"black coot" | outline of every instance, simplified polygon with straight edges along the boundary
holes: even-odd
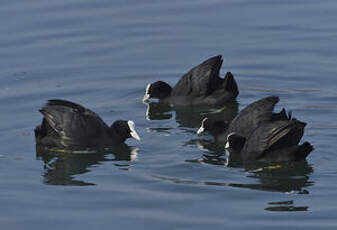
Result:
[[[123,143],[128,138],[133,137],[138,140],[140,139],[135,129],[134,121],[127,121],[119,120],[114,122],[110,127],[94,112],[78,104],[64,100],[49,100],[48,102],[40,111],[43,115],[42,124],[35,128],[36,143],[50,147],[57,147],[66,148],[73,147],[77,148],[92,147],[108,147],[113,145]]]
[[[159,81],[147,85],[145,94],[143,100],[145,102],[152,98],[156,98],[169,103],[177,105],[213,105],[220,106],[230,102],[234,101],[239,93],[237,85],[233,75],[228,71],[224,79],[220,78],[219,75],[220,69],[223,61],[221,55],[219,55],[208,59],[199,65],[193,68],[181,78],[177,84],[173,88],[165,82]]]
[[[225,142],[227,139],[227,135],[233,132],[245,138],[249,137],[252,133],[260,124],[270,120],[274,120],[285,116],[285,110],[283,110],[279,113],[273,113],[275,105],[280,99],[276,96],[270,96],[261,99],[250,104],[240,111],[238,115],[230,122],[225,121],[221,120],[216,121],[206,118],[202,122],[201,126],[197,132],[198,135],[204,132],[209,132],[215,139],[217,141]]]
[[[280,116],[259,125],[259,127],[255,129],[249,137],[243,137],[235,133],[230,133],[227,138],[226,148],[231,148],[230,154],[240,154],[241,159],[246,162],[249,161],[262,161],[269,162],[292,161],[304,160],[313,149],[312,145],[310,143],[306,142],[301,145],[299,143],[303,135],[306,123],[300,121],[294,118],[293,119],[290,114],[287,116]]]

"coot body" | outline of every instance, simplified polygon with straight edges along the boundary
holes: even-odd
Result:
[[[145,94],[143,100],[145,102],[152,98],[156,98],[174,105],[211,105],[220,106],[234,101],[239,93],[237,84],[232,74],[229,71],[224,78],[220,78],[219,75],[220,69],[223,61],[221,55],[219,55],[208,59],[199,65],[193,68],[183,76],[173,88],[165,82],[159,81],[147,85]]]
[[[119,120],[114,122],[110,127],[94,112],[81,105],[69,101],[55,99],[57,100],[49,100],[47,104],[40,110],[43,116],[42,124],[35,128],[36,143],[50,147],[68,148],[71,147],[75,148],[94,147],[106,147],[122,143],[128,138],[133,137],[138,140],[140,139],[135,129],[134,121],[127,121]]]

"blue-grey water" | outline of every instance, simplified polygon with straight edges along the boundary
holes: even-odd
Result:
[[[337,161],[336,157],[337,119],[336,87],[337,83],[337,2],[308,0],[284,1],[246,0],[146,1],[102,0],[55,1],[35,0],[30,1],[2,0],[0,10],[0,178],[0,229],[263,229],[336,229],[337,197]],[[293,111],[295,117],[308,123],[303,140],[311,141],[315,149],[304,163],[274,165],[262,168],[227,167],[222,149],[215,146],[209,135],[197,136],[195,132],[202,116],[223,115],[230,119],[239,110],[253,101],[271,94],[277,95],[281,98],[277,111],[284,107]],[[53,153],[36,151],[33,128],[41,122],[42,115],[37,111],[50,98],[68,99],[84,105],[95,111],[109,124],[118,119],[130,119],[135,121],[141,140],[128,139],[125,146],[102,153],[90,154]],[[232,71],[241,90],[236,105],[224,107],[222,111],[211,110],[171,109],[158,104],[144,105],[141,101],[147,83],[161,79],[173,84],[187,71],[207,58],[222,53],[224,60],[221,74]]]

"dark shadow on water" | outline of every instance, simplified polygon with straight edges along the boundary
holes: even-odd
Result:
[[[205,153],[198,159],[186,160],[186,162],[195,163],[204,163],[219,166],[237,168],[241,168],[248,174],[247,177],[257,179],[259,183],[246,184],[234,183],[225,183],[226,186],[246,188],[257,190],[276,192],[295,192],[301,194],[308,194],[309,192],[305,188],[313,185],[313,182],[309,180],[309,176],[313,173],[312,167],[305,161],[293,162],[271,163],[256,162],[243,164],[240,160],[233,157],[228,157],[223,143],[217,143],[212,140],[198,139],[194,139],[187,142],[186,145],[195,145]]]
[[[203,119],[206,117],[213,119],[222,119],[230,121],[237,115],[238,111],[238,103],[236,102],[226,105],[220,108],[216,108],[207,106],[170,106],[169,104],[161,102],[152,102],[148,103],[145,103],[147,107],[146,114],[146,119],[151,120],[164,120],[171,119],[175,111],[175,119],[179,126],[179,127],[194,128],[199,128]]]
[[[294,163],[285,163],[277,165],[270,165],[262,167],[259,164],[258,168],[255,168],[256,171],[248,171],[247,169],[243,169],[250,174],[246,177],[255,178],[258,180],[256,183],[248,183],[226,182],[199,181],[197,180],[188,180],[177,178],[172,178],[164,176],[152,176],[159,179],[176,183],[181,184],[209,185],[216,186],[220,186],[241,188],[266,191],[273,192],[292,193],[305,194],[309,194],[309,192],[306,188],[313,185],[313,181],[309,181],[309,176],[312,172],[312,168],[305,162],[296,162]],[[224,161],[223,159],[216,163],[214,157],[211,162],[210,160],[189,161],[187,162],[200,163],[209,163],[217,165],[224,165]]]
[[[312,168],[306,161],[296,162],[272,163],[264,163],[256,162],[247,164],[243,164],[241,161],[234,158],[229,158],[224,147],[224,144],[216,142],[212,139],[193,139],[185,143],[186,146],[195,146],[204,152],[198,159],[186,160],[186,162],[193,163],[200,163],[209,164],[219,167],[243,168],[240,172],[235,171],[235,173],[243,173],[254,181],[253,183],[241,183],[236,181],[220,182],[191,180],[187,180],[178,178],[172,178],[164,176],[154,176],[155,178],[175,183],[182,184],[216,186],[231,187],[264,191],[271,192],[291,193],[300,194],[310,194],[308,188],[314,184],[314,182],[310,180],[310,176],[313,172]],[[292,200],[290,201],[268,202],[268,206],[263,209],[269,211],[281,211],[285,212],[304,211],[308,211],[309,207],[307,206],[296,206]],[[228,174],[229,171],[223,172]]]
[[[305,194],[309,194],[309,192],[306,188],[313,185],[315,183],[309,180],[309,176],[313,173],[313,169],[308,164],[305,160],[300,162],[293,162],[277,163],[267,165],[266,163],[260,164],[255,164],[245,165],[245,170],[250,173],[248,177],[259,179],[260,185],[252,188],[259,189],[266,191],[277,192],[292,193]]]
[[[244,168],[244,171],[249,173],[248,177],[257,179],[256,183],[219,182],[211,181],[206,181],[190,180],[157,175],[153,175],[153,178],[178,184],[191,185],[199,185],[212,186],[229,187],[258,190],[272,192],[292,193],[303,194],[309,194],[307,187],[311,186],[315,183],[309,180],[309,176],[313,171],[311,167],[305,162],[293,162],[289,163],[285,163],[277,165],[255,165],[255,169],[251,164],[249,169]],[[264,210],[269,211],[287,212],[304,211],[308,211],[309,207],[307,206],[296,206],[293,200],[288,201],[268,202]],[[216,165],[223,165],[226,161],[225,159],[214,155],[213,158],[204,155],[202,159],[189,161],[187,162],[200,163],[208,163]],[[215,159],[221,159],[217,162]]]
[[[137,148],[133,148],[123,144],[112,148],[98,149],[88,149],[79,151],[60,149],[49,149],[43,146],[36,145],[36,158],[44,162],[43,182],[50,185],[60,185],[81,186],[96,185],[92,183],[74,179],[75,175],[83,174],[92,170],[90,168],[101,164],[104,162],[117,162],[113,165],[123,168],[121,169],[126,169],[132,165],[129,162],[137,159]]]
[[[308,211],[309,207],[307,206],[295,206],[293,200],[289,200],[287,201],[271,202],[267,202],[269,203],[267,204],[271,206],[265,208],[266,211],[270,211],[285,212],[291,212],[304,211]]]

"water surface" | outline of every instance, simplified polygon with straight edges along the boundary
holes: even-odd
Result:
[[[333,1],[230,1],[108,1],[69,1],[61,0],[53,2],[39,0],[27,1],[3,1],[0,10],[0,51],[0,105],[1,109],[0,132],[0,201],[0,221],[3,229],[178,229],[240,229],[283,228],[336,229],[336,180],[337,176],[335,151],[336,143],[336,85],[337,3]],[[303,139],[312,143],[315,149],[305,162],[249,168],[234,166],[227,168],[222,146],[216,146],[208,135],[198,137],[195,133],[203,116],[223,116],[232,118],[238,110],[255,100],[271,94],[277,95],[281,98],[277,111],[284,107],[293,111],[295,117],[308,123]],[[96,112],[109,124],[120,118],[134,120],[142,141],[127,140],[126,145],[95,154],[74,154],[59,152],[36,151],[33,128],[42,121],[38,109],[50,98],[63,98],[83,104]],[[147,83],[161,79],[173,84],[189,69],[207,58],[221,53],[225,61],[220,73],[233,72],[240,89],[237,105],[226,107],[221,110],[188,110],[181,108],[173,109],[154,104],[150,108],[141,101]]]

